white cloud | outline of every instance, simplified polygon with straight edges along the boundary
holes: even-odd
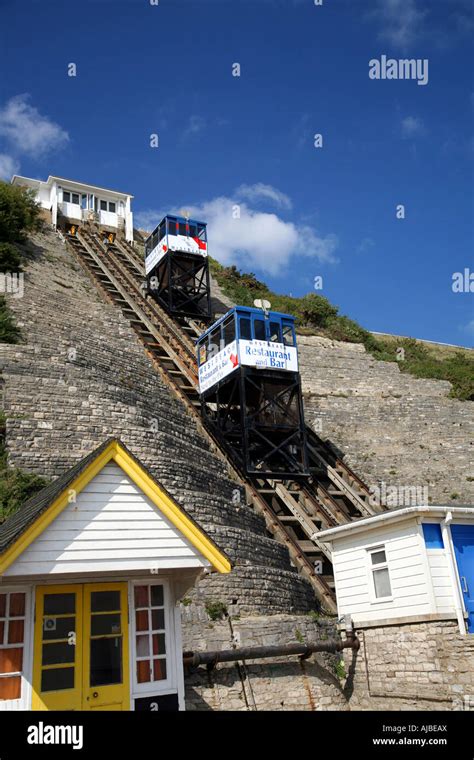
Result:
[[[11,181],[11,176],[19,172],[19,164],[12,156],[5,154],[0,154],[0,179]]]
[[[187,138],[192,137],[198,134],[204,130],[206,126],[206,120],[202,117],[198,115],[191,115],[188,123],[186,127],[183,132],[183,138]]]
[[[408,116],[401,120],[401,133],[402,137],[407,139],[416,137],[424,135],[426,131],[422,120],[417,117]]]
[[[7,139],[17,152],[37,157],[45,154],[54,149],[62,148],[69,140],[69,134],[57,124],[39,113],[37,109],[29,104],[29,97],[26,93],[11,98],[0,111],[0,135]]]
[[[364,237],[360,243],[357,248],[357,253],[362,253],[360,254],[366,253],[370,250],[375,246],[375,243],[373,239],[369,237]]]
[[[273,202],[277,206],[288,210],[292,208],[292,204],[291,200],[287,195],[270,185],[262,183],[257,183],[252,185],[243,184],[236,190],[235,195],[238,199],[242,198],[252,202],[267,201]]]
[[[237,203],[236,198],[221,196],[197,205],[184,205],[190,217],[207,221],[208,227],[210,254],[226,266],[232,264],[244,269],[275,275],[284,273],[295,256],[302,256],[315,259],[320,262],[337,262],[334,253],[339,241],[335,235],[329,234],[323,237],[310,225],[284,221],[277,215],[250,208],[245,202],[238,203],[240,218],[234,218]],[[150,230],[154,228],[161,218],[159,213],[148,210],[135,214],[136,224]],[[174,209],[169,213],[179,213],[179,209]]]
[[[377,0],[376,8],[370,15],[380,23],[379,37],[387,41],[396,47],[405,50],[411,47],[419,39],[427,12],[419,8],[415,0]]]

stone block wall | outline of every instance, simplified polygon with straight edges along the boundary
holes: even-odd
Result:
[[[344,459],[369,486],[375,486],[383,480],[387,486],[420,488],[420,501],[424,501],[425,489],[431,504],[474,504],[474,403],[449,398],[450,382],[418,378],[401,372],[397,363],[378,361],[368,354],[362,345],[340,342],[314,336],[300,336],[298,341],[306,421],[324,439],[329,439],[345,454]]]
[[[362,646],[356,655],[349,650],[343,650],[347,676],[345,691],[351,710],[421,710],[425,711],[474,709],[474,635],[460,635],[457,620],[421,621],[395,625],[382,625],[356,630]]]
[[[187,710],[225,710],[250,711],[269,710],[273,711],[292,710],[318,711],[329,710],[348,710],[348,705],[336,672],[336,666],[341,656],[322,653],[312,656],[303,662],[297,657],[241,661],[237,663],[220,663],[209,674],[203,666],[185,675],[185,698]],[[185,651],[209,651],[251,646],[268,646],[293,643],[300,641],[311,642],[323,641],[338,636],[335,624],[325,621],[315,622],[306,616],[279,615],[270,617],[250,617],[213,622],[202,615],[196,621],[196,610],[190,606],[183,609],[183,645]]]

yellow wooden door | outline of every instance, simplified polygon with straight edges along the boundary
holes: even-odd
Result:
[[[128,600],[126,583],[104,583],[84,585],[83,692],[83,709],[98,710],[130,710],[128,638]]]
[[[97,583],[56,586],[37,587],[34,646],[32,710],[129,710],[128,616],[127,583]]]
[[[33,685],[32,710],[80,710],[82,706],[82,671],[83,587],[79,585],[39,586],[36,591],[35,626],[33,664]]]

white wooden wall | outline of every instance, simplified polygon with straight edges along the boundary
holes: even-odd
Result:
[[[340,615],[350,613],[355,623],[385,618],[420,615],[437,612],[429,572],[424,541],[415,520],[411,524],[395,525],[378,528],[362,535],[353,534],[350,538],[345,538],[334,543],[333,554],[338,610]],[[371,591],[372,577],[367,549],[380,545],[384,545],[388,562],[393,599],[389,601],[377,601]]]
[[[427,554],[436,606],[437,613],[447,613],[455,611],[452,584],[446,554],[446,549],[428,549]]]
[[[5,576],[23,576],[87,572],[166,569],[171,568],[202,567],[210,565],[197,551],[159,511],[115,463],[110,463],[94,478],[78,496],[76,503],[69,504],[50,526],[30,545],[6,571]]]

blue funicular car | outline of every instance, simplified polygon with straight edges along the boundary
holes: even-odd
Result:
[[[233,454],[247,475],[263,475],[283,479],[308,476],[305,430],[294,316],[272,311],[268,302],[255,301],[256,307],[237,306],[231,309],[203,333],[196,342],[202,412],[205,423]]]
[[[211,314],[210,287],[207,233],[207,223],[180,216],[166,215],[145,241],[145,269],[148,291],[172,316],[198,318],[204,322],[209,321]]]

